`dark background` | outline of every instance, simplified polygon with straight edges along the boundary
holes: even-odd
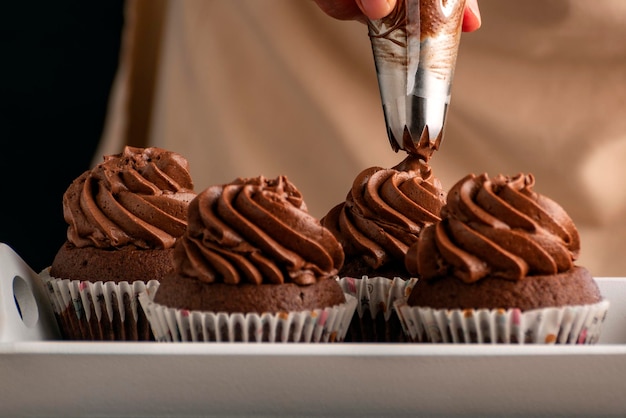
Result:
[[[124,18],[124,0],[47,0],[21,1],[3,2],[0,11],[0,174],[3,185],[0,202],[0,241],[9,245],[37,272],[50,265],[57,250],[64,242],[67,228],[62,211],[62,196],[71,181],[89,168],[102,132],[111,86],[118,63],[121,34]]]

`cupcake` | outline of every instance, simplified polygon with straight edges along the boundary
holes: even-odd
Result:
[[[415,276],[405,268],[404,259],[409,247],[416,242],[424,227],[439,220],[439,213],[445,202],[445,194],[438,179],[434,176],[427,162],[410,155],[394,168],[371,167],[358,174],[345,200],[331,209],[321,221],[338,239],[345,251],[345,262],[339,273],[341,286],[356,296],[358,301],[357,312],[346,338],[350,341],[379,342],[404,341],[404,334],[393,308],[393,300],[407,295],[415,281]]]
[[[162,277],[173,270],[173,248],[176,241],[185,231],[188,204],[195,196],[187,160],[177,153],[158,148],[142,148],[126,147],[121,154],[105,156],[102,162],[73,181],[63,195],[63,214],[68,225],[66,241],[58,251],[50,266],[40,274],[47,285],[51,302],[64,338],[76,340],[151,340],[149,325],[137,302],[137,295],[147,287],[154,287]]]
[[[356,299],[345,295],[335,278],[344,261],[343,249],[334,236],[308,213],[306,205],[299,190],[283,175],[274,179],[258,178],[239,178],[230,183],[210,187],[199,193],[189,206],[187,231],[176,245],[174,254],[175,272],[163,278],[157,292],[146,291],[139,297],[158,341],[291,342],[323,342],[342,341],[356,305]]]
[[[441,211],[442,220],[425,228],[418,241],[410,247],[406,257],[406,269],[420,277],[406,301],[397,303],[402,322],[412,340],[433,342],[540,343],[588,344],[597,342],[608,306],[590,272],[584,267],[576,264],[581,245],[578,232],[572,220],[560,205],[533,190],[535,179],[531,174],[519,174],[512,177],[500,175],[491,178],[483,174],[467,176],[454,185],[448,193],[446,206]]]

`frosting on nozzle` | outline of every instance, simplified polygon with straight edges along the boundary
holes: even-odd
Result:
[[[417,241],[419,235],[425,226],[439,220],[439,213],[445,202],[445,194],[438,179],[433,176],[430,166],[419,158],[409,155],[404,161],[392,168],[371,167],[361,172],[355,179],[345,201],[333,207],[322,220],[322,224],[330,229],[338,238],[342,244],[347,257],[361,257],[373,269],[378,269],[388,263],[395,262],[402,266],[405,255],[410,245]]]
[[[67,240],[77,247],[93,246],[104,249],[110,249],[131,246],[140,249],[161,249],[172,248],[175,242],[185,231],[188,204],[195,196],[187,160],[179,154],[155,147],[147,148],[125,147],[122,153],[105,156],[102,162],[73,181],[63,196],[63,211],[65,220],[68,224]]]
[[[309,214],[300,192],[286,177],[280,176],[275,179],[261,178],[239,178],[228,184],[209,187],[200,193],[190,204],[188,229],[175,248],[174,259],[176,270],[181,276],[211,283],[240,284],[279,284],[290,282],[300,285],[308,285],[335,276],[345,260],[343,250],[333,234],[322,226],[318,220]]]
[[[532,275],[550,275],[564,272],[572,268],[580,250],[579,234],[572,220],[562,207],[550,199],[533,191],[535,180],[531,174],[521,174],[511,177],[499,175],[490,179],[485,173],[479,176],[467,175],[448,191],[447,203],[441,214],[443,220],[424,229],[418,242],[410,248],[405,259],[407,269],[425,280],[446,276],[455,276],[469,284],[487,276],[513,280],[519,280]]]

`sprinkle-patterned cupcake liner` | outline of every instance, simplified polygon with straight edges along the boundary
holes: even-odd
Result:
[[[336,279],[344,291],[357,299],[357,307],[346,336],[345,342],[406,342],[406,337],[394,307],[394,302],[399,299],[407,298],[418,279],[413,278],[406,280],[401,278],[371,277],[365,275],[360,278],[344,277]]]
[[[517,309],[454,309],[450,310],[421,307],[412,307],[406,304],[406,300],[397,300],[395,305],[405,332],[410,340],[416,342],[447,343],[498,343],[521,344],[595,344],[599,339],[603,323],[606,317],[610,304],[607,299],[594,304],[547,308],[525,311]]]
[[[300,342],[307,343],[342,342],[344,338],[357,304],[356,297],[346,294],[346,303],[327,308],[295,312],[266,313],[262,314],[250,313],[232,313],[200,311],[192,311],[164,306],[153,301],[156,289],[149,289],[139,294],[139,299],[157,342]]]
[[[118,341],[147,341],[154,340],[146,317],[138,301],[138,294],[144,291],[158,288],[158,280],[126,282],[122,281],[118,283],[107,281],[89,281],[73,280],[51,277],[47,268],[40,273],[40,277],[43,282],[63,338],[69,340]]]

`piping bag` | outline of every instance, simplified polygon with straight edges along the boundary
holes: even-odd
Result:
[[[392,149],[396,152],[401,149],[422,159],[428,161],[442,140],[460,39],[465,0],[397,0],[394,10],[384,18],[367,22],[375,63],[388,136]]]

